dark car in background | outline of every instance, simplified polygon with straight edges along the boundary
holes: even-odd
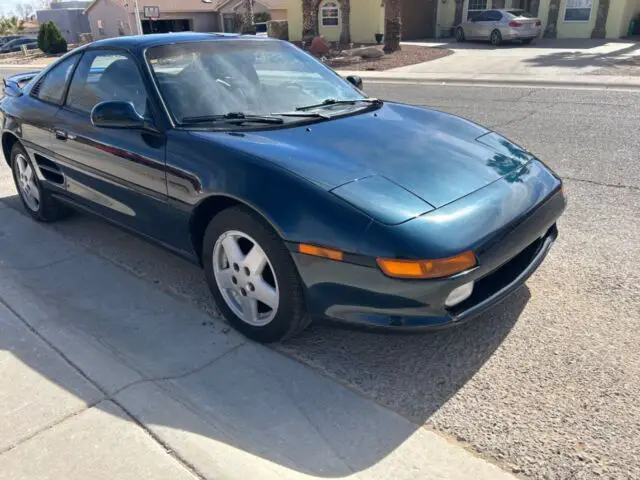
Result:
[[[21,35],[9,35],[5,36],[0,36],[0,46],[2,46],[6,44],[8,42],[15,39],[23,38],[23,36]]]
[[[365,96],[358,77],[343,78],[289,42],[252,36],[181,33],[101,40],[69,52],[40,73],[21,74],[5,79],[5,96],[0,102],[2,147],[24,207],[35,220],[49,222],[62,219],[76,209],[88,211],[155,242],[203,266],[212,295],[227,320],[248,337],[264,342],[280,341],[304,329],[315,316],[375,327],[430,329],[461,324],[515,292],[540,265],[557,237],[556,222],[566,206],[561,181],[539,158],[495,132],[454,115]]]
[[[24,45],[29,50],[37,48],[37,40],[34,38],[30,38],[23,37],[15,39],[6,42],[4,45],[0,46],[0,54],[15,52],[21,51]]]

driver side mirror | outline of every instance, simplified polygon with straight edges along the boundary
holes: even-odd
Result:
[[[131,102],[119,101],[104,101],[94,106],[91,112],[91,121],[94,126],[105,128],[128,129],[135,129],[144,128],[147,122],[144,117],[139,114]]]
[[[346,77],[346,80],[352,84],[357,88],[361,90],[363,87],[363,83],[361,77],[354,75],[350,75]]]

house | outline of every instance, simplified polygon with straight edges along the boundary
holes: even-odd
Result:
[[[640,0],[400,0],[402,16],[402,40],[441,38],[453,35],[453,27],[482,10],[503,8],[514,9],[523,9],[537,16],[542,20],[544,35],[551,38],[619,38],[627,34],[631,20],[640,10]],[[360,43],[374,43],[376,33],[384,33],[384,0],[287,0],[287,12],[289,24],[289,39],[298,42],[309,35],[302,26],[307,25],[307,30],[324,36],[327,40]],[[308,5],[310,14],[304,20],[303,4]]]
[[[210,0],[206,2],[202,0],[137,0],[142,31],[138,28],[134,11],[136,0],[93,0],[85,11],[89,18],[92,34],[94,39],[118,36],[154,33],[162,33],[184,31],[209,32],[237,32],[239,28],[238,18],[245,8],[245,0]],[[268,11],[273,19],[287,19],[286,0],[254,0],[253,8],[254,13]],[[156,7],[159,12],[158,17],[152,19],[145,15],[151,13],[150,7]]]
[[[78,43],[80,34],[91,32],[88,18],[84,15],[84,11],[91,1],[62,1],[60,2],[51,3],[49,9],[39,10],[36,12],[36,16],[38,24],[42,24],[51,21],[55,24],[65,40],[69,43]]]

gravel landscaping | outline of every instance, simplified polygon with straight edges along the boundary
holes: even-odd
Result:
[[[601,68],[591,73],[591,74],[596,75],[631,76],[635,77],[640,76],[640,57],[633,57],[635,58],[626,59],[609,66]]]
[[[352,70],[381,71],[430,61],[450,55],[455,52],[449,49],[434,47],[426,47],[414,45],[403,45],[401,50],[378,58],[370,59],[365,59],[358,57],[328,56],[324,63],[331,68],[339,68]]]

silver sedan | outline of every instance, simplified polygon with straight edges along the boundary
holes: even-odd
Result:
[[[522,10],[487,10],[481,12],[465,22],[459,25],[456,29],[456,38],[458,41],[471,40],[488,40],[494,45],[498,45],[504,41],[509,40],[520,40],[526,44],[531,43],[535,38],[539,36],[541,28],[541,21]]]

